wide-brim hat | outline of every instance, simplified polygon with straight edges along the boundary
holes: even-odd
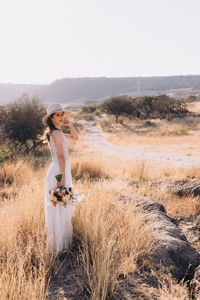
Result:
[[[55,103],[56,104],[52,104],[47,107],[47,113],[42,119],[43,124],[46,125],[47,120],[51,114],[58,112],[64,112],[66,116],[67,115],[68,115],[72,112],[70,111],[69,111],[63,108],[61,104]]]

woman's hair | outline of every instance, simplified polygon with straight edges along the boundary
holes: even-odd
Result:
[[[46,134],[46,137],[49,142],[50,139],[50,134],[51,134],[53,130],[58,130],[54,125],[52,121],[52,119],[54,115],[54,113],[50,115],[46,122],[47,126],[48,126],[48,130]]]

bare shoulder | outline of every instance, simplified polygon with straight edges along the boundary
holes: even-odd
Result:
[[[52,134],[53,137],[58,137],[63,135],[62,131],[60,130],[53,130],[51,134]]]
[[[53,138],[53,140],[56,142],[60,142],[58,143],[62,142],[63,138],[63,134],[61,130],[53,130],[53,132],[51,134]]]

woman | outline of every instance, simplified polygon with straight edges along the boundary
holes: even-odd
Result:
[[[54,208],[50,202],[50,196],[49,191],[57,186],[73,187],[72,182],[70,161],[68,154],[68,149],[69,141],[76,141],[78,137],[76,130],[70,121],[65,118],[71,113],[63,109],[60,104],[53,104],[47,107],[47,113],[42,120],[43,124],[47,125],[49,129],[47,135],[48,143],[52,158],[52,163],[47,173],[46,180],[45,205],[45,222],[48,248],[49,252],[57,253],[70,247],[72,243],[72,235],[73,227],[71,221],[75,208],[76,207],[68,203],[67,207],[63,207],[60,203]],[[71,134],[64,134],[60,128],[62,125],[70,127]],[[62,173],[62,180],[58,183],[55,177],[55,175]]]

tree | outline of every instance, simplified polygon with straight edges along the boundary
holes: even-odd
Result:
[[[0,123],[4,132],[4,136],[13,142],[18,141],[21,145],[25,145],[27,152],[32,148],[36,148],[41,142],[38,135],[42,134],[44,127],[42,123],[42,117],[46,112],[45,105],[41,104],[38,98],[36,97],[29,98],[27,94],[23,94],[21,98],[17,101],[7,105],[4,109],[3,124]]]
[[[114,115],[116,119],[115,119],[117,123],[120,115],[125,114],[131,115],[133,110],[133,107],[131,99],[127,96],[116,96],[106,100],[102,105],[101,108],[103,112]]]

